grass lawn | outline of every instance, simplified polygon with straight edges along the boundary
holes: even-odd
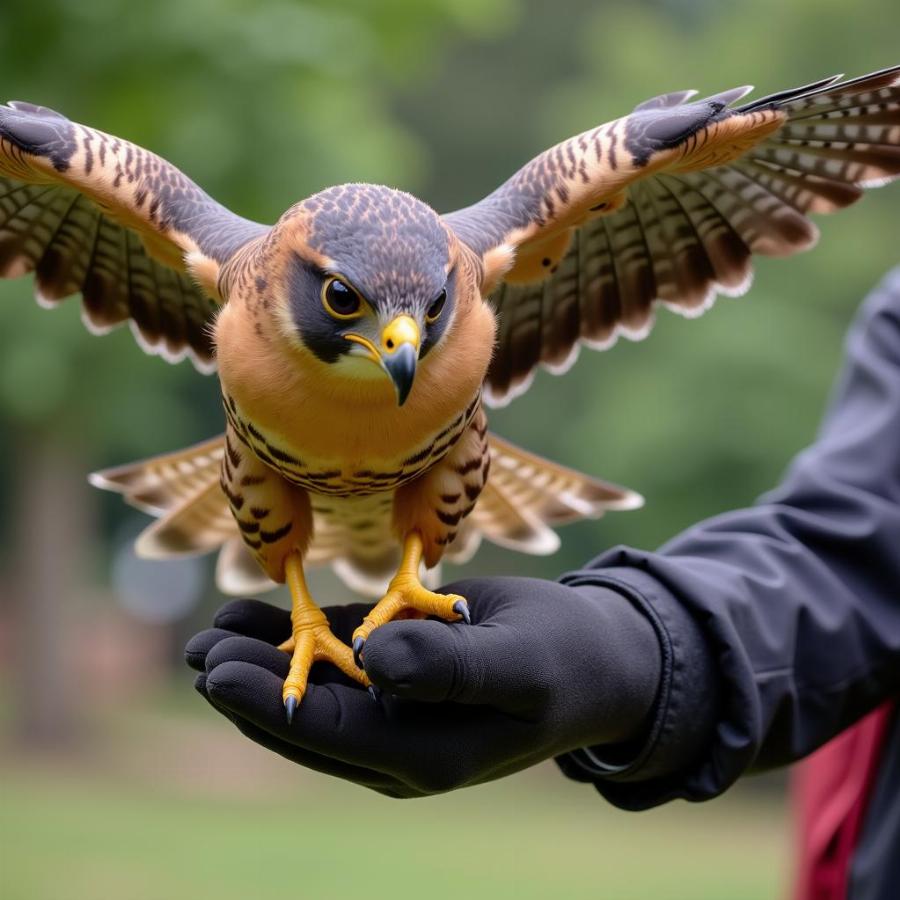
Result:
[[[211,716],[194,709],[192,714],[159,713],[134,717],[93,741],[92,752],[50,762],[3,753],[0,789],[0,895],[6,900],[166,900],[247,900],[252,897],[331,898],[460,898],[648,898],[670,900],[745,900],[782,896],[788,853],[782,808],[750,781],[726,798],[700,806],[678,804],[636,816],[611,809],[589,787],[568,783],[549,766],[495,784],[421,801],[398,802],[300,770],[259,750]]]

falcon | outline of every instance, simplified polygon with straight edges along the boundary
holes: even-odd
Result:
[[[689,317],[703,312],[718,294],[741,294],[750,283],[752,253],[782,257],[813,246],[818,232],[807,214],[833,212],[900,174],[900,65],[848,81],[841,75],[737,105],[752,88],[742,87],[696,101],[691,90],[655,96],[626,115],[562,142],[533,159],[481,202],[443,216],[406,192],[366,183],[330,187],[290,207],[272,227],[241,218],[217,203],[171,164],[130,142],[72,122],[50,109],[16,101],[0,107],[0,273],[7,278],[34,272],[38,302],[50,306],[80,292],[86,327],[101,334],[127,321],[142,349],[172,362],[188,357],[201,372],[219,371],[226,422],[224,435],[182,451],[96,474],[91,480],[158,518],[138,539],[137,551],[152,558],[219,550],[217,581],[225,591],[239,593],[286,580],[292,597],[292,632],[281,646],[292,658],[282,696],[289,719],[302,699],[312,662],[326,659],[365,686],[364,643],[374,628],[400,615],[470,620],[465,598],[433,592],[422,580],[443,559],[468,559],[482,538],[532,554],[557,548],[556,525],[640,504],[638,495],[534,456],[488,433],[484,405],[500,405],[526,390],[539,366],[560,374],[572,365],[580,347],[607,348],[621,335],[635,340],[648,334],[658,303]],[[304,568],[329,563],[350,588],[381,596],[346,646],[332,635],[306,584]]]

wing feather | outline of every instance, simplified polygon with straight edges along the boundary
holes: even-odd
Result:
[[[556,373],[569,367],[581,343],[598,348],[609,346],[619,334],[640,339],[651,329],[655,304],[660,303],[686,315],[696,315],[710,306],[717,293],[740,294],[751,284],[751,254],[786,256],[813,246],[819,233],[806,214],[832,212],[857,201],[865,188],[881,185],[900,175],[900,66],[841,82],[839,75],[733,107],[750,89],[740,88],[690,103],[690,92],[668,93],[642,103],[629,116],[579,135],[540,155],[480,203],[444,217],[461,239],[482,255],[506,244],[517,249],[516,261],[491,298],[498,318],[497,348],[487,379],[486,398],[499,405],[526,390],[539,364]]]
[[[658,279],[662,281],[661,299],[670,304],[676,304],[680,301],[686,310],[696,311],[703,308],[708,301],[709,292],[706,285],[716,277],[704,244],[676,196],[663,180],[659,179],[648,183],[647,201],[652,207],[652,216],[659,225],[657,236],[658,244],[654,247],[653,256],[659,267]]]
[[[708,196],[685,180],[664,176],[659,181],[672,192],[695,231],[711,268],[711,274],[704,283],[704,287],[726,293],[740,293],[750,278],[750,258],[751,252],[740,231],[740,221],[729,219]]]
[[[80,292],[85,324],[94,333],[105,333],[128,320],[142,348],[173,362],[189,356],[203,372],[214,367],[209,325],[219,304],[215,280],[218,269],[235,250],[266,231],[266,227],[240,218],[219,205],[169,163],[137,146],[75,123],[48,109],[16,101],[0,107],[0,277],[12,278],[35,272],[35,294],[41,305],[52,305]],[[211,265],[204,270],[202,287],[189,275],[184,258],[188,255]]]

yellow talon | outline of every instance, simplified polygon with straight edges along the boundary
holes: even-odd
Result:
[[[315,661],[329,661],[347,675],[366,687],[370,685],[368,677],[355,665],[352,651],[332,634],[324,614],[311,598],[304,576],[301,557],[297,554],[290,554],[285,563],[286,580],[290,590],[292,602],[291,616],[292,636],[279,645],[279,649],[291,654],[290,670],[284,683],[282,695],[289,723],[305,693],[311,666]]]
[[[396,618],[417,615],[433,615],[449,621],[463,620],[468,624],[470,619],[467,601],[458,594],[440,594],[429,590],[422,585],[419,576],[419,568],[423,554],[423,545],[421,537],[417,532],[412,532],[405,538],[403,556],[397,573],[391,581],[386,594],[366,616],[361,624],[353,633],[352,648],[357,665],[361,667],[361,652],[366,641],[374,629]]]

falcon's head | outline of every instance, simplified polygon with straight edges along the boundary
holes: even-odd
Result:
[[[404,403],[412,387],[419,361],[441,342],[452,323],[457,309],[456,283],[450,234],[434,210],[407,193],[375,185],[351,184],[328,189],[304,201],[287,214],[305,223],[287,269],[287,315],[281,318],[304,348],[347,379],[391,379],[399,406]]]

